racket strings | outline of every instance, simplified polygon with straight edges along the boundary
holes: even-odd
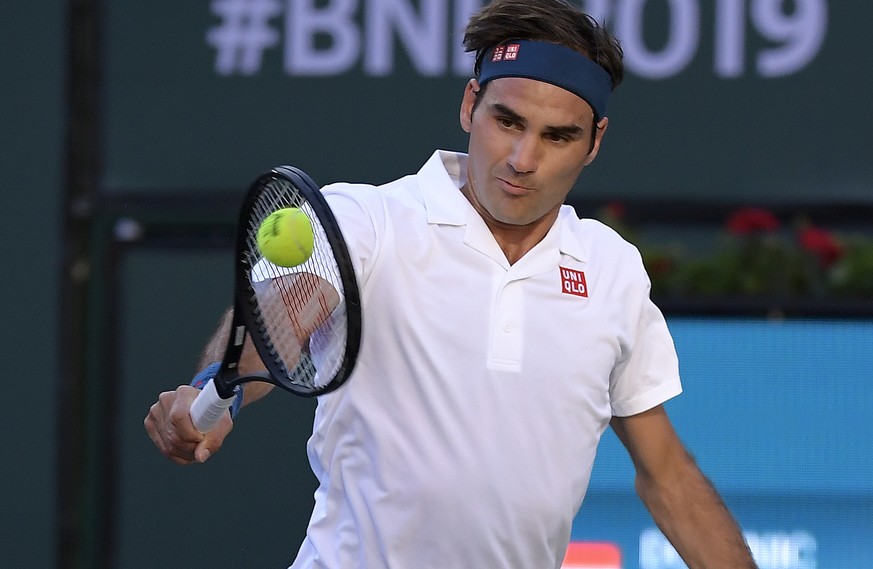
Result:
[[[248,226],[246,261],[250,267],[251,301],[265,343],[274,357],[273,366],[266,362],[273,375],[277,376],[277,368],[285,373],[277,380],[291,384],[299,391],[315,391],[331,382],[338,373],[345,358],[347,331],[345,308],[341,302],[342,288],[339,272],[323,228],[310,204],[293,184],[283,178],[270,178],[251,210]],[[315,237],[313,253],[305,263],[293,268],[278,267],[262,258],[256,242],[257,231],[264,219],[275,211],[287,207],[299,207],[310,219]]]

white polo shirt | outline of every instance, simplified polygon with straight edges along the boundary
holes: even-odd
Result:
[[[649,282],[637,250],[600,222],[580,219],[565,205],[547,236],[516,264],[510,265],[483,221],[459,190],[466,173],[466,155],[437,151],[418,173],[379,187],[336,183],[323,189],[347,239],[361,288],[364,332],[360,355],[354,374],[343,388],[319,399],[307,455],[320,483],[307,536],[292,568],[525,569],[559,567],[568,543],[572,520],[585,495],[598,442],[612,415],[626,416],[648,410],[681,392],[676,354],[663,317],[648,297]]]

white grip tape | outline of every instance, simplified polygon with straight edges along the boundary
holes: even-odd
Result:
[[[202,433],[206,433],[212,430],[217,422],[231,406],[235,396],[227,399],[222,399],[218,394],[212,379],[210,379],[196,398],[192,404],[189,412],[194,426]]]

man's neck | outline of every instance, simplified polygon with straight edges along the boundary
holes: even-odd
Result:
[[[521,225],[508,224],[495,219],[476,199],[467,183],[461,189],[461,191],[486,224],[498,245],[503,252],[510,265],[514,264],[525,255],[545,237],[556,220],[559,207],[539,219],[529,224]]]

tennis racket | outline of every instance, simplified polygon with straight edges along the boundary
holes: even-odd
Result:
[[[280,166],[261,176],[250,185],[239,213],[235,251],[235,289],[232,322],[225,354],[215,377],[207,383],[192,405],[190,412],[195,427],[202,432],[209,432],[233,402],[237,387],[251,381],[267,382],[301,396],[317,396],[335,390],[347,380],[354,367],[361,340],[361,318],[359,290],[347,248],[333,213],[316,185],[306,173],[294,167]],[[306,262],[294,267],[280,267],[264,259],[258,248],[256,237],[261,223],[275,210],[294,206],[305,213],[311,224],[314,236],[313,252]],[[243,375],[237,371],[246,337],[250,338],[268,372]]]

